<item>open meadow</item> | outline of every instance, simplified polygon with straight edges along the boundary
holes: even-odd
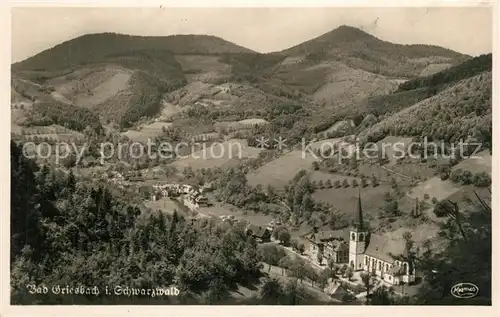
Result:
[[[247,176],[248,181],[253,187],[260,183],[264,188],[269,185],[280,188],[288,184],[288,183],[301,169],[309,171],[312,170],[312,162],[316,161],[316,159],[310,155],[306,155],[300,150],[292,150],[292,151],[262,166],[255,171],[250,172]]]
[[[222,143],[215,143],[210,146],[194,152],[172,163],[171,165],[179,170],[190,167],[194,170],[205,168],[214,168],[231,165],[232,163],[237,162],[241,159],[254,158],[258,156],[262,149],[248,146],[247,140],[239,139],[232,139]]]

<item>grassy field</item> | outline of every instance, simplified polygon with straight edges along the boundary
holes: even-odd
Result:
[[[484,172],[489,173],[487,174],[492,175],[492,157],[489,151],[482,151],[474,155],[476,158],[473,157],[465,159],[453,167],[453,170],[460,169],[469,171],[473,173]]]
[[[327,78],[324,85],[315,91],[313,95],[314,100],[318,102],[324,102],[331,108],[342,109],[346,109],[368,97],[389,93],[397,88],[397,81],[386,77],[361,70],[349,67],[340,63],[333,62],[328,64]]]
[[[181,112],[182,110],[182,108],[180,106],[176,105],[174,105],[166,101],[163,101],[163,106],[158,119],[161,121],[164,120],[170,120],[171,117]]]
[[[438,200],[442,200],[447,198],[452,195],[461,190],[461,186],[453,183],[449,180],[442,181],[439,177],[434,177],[421,183],[407,193],[412,198],[417,198],[420,200],[424,200],[424,196],[427,194],[431,200],[434,196]]]
[[[152,123],[139,125],[136,129],[131,129],[121,134],[125,136],[134,141],[141,142],[147,142],[150,138],[152,142],[156,136],[163,134],[163,128],[167,129],[172,126],[172,123],[162,122],[154,122]]]
[[[246,140],[238,139],[234,139],[221,143],[214,143],[212,146],[202,149],[191,154],[187,157],[182,158],[172,163],[173,166],[180,170],[189,166],[194,170],[204,168],[213,168],[231,165],[234,162],[236,162],[241,159],[258,157],[257,156],[263,150],[258,148],[249,147]]]
[[[386,156],[389,160],[389,165],[395,165],[398,157],[405,157],[409,155],[408,149],[412,142],[412,138],[408,138],[392,136],[387,136],[387,137],[378,142],[377,143],[377,148],[383,151]]]
[[[457,202],[459,206],[462,210],[466,211],[473,207],[478,205],[480,203],[477,198],[476,194],[482,199],[487,202],[491,202],[492,194],[485,188],[478,188],[471,185],[462,186],[461,190],[449,196],[448,199],[454,202]]]
[[[396,164],[392,165],[388,165],[387,168],[397,173],[404,175],[409,178],[416,179],[425,180],[434,177],[435,173],[435,167],[430,167],[433,165],[428,162],[423,163],[418,159],[413,159],[407,158],[406,160],[400,161]],[[436,167],[439,162],[444,160],[439,160],[435,162]]]
[[[437,63],[435,64],[430,64],[420,72],[419,76],[423,76],[422,77],[431,75],[447,69],[453,65],[447,63],[443,63],[439,64]]]
[[[340,144],[343,144],[343,138],[338,137],[340,138],[336,138],[326,139],[322,140],[311,143],[309,146],[312,150],[316,150],[321,149],[326,150],[336,146]]]
[[[266,226],[270,221],[274,219],[273,215],[258,214],[250,211],[244,212],[236,207],[215,202],[213,206],[209,207],[200,207],[199,212],[208,216],[212,216],[216,217],[233,215],[237,219],[241,219],[245,220],[250,223],[259,226]]]
[[[287,184],[296,174],[298,172],[303,169],[308,171],[312,170],[312,162],[316,160],[315,158],[309,155],[303,155],[302,150],[294,150],[264,165],[255,171],[251,172],[247,176],[249,183],[254,186],[260,184],[264,186],[271,185],[277,187],[282,187]]]
[[[322,135],[326,136],[327,134],[332,132],[343,131],[346,133],[351,131],[354,130],[355,126],[353,121],[351,120],[343,120],[335,123],[327,129],[326,130],[321,132]]]
[[[118,67],[89,67],[91,68],[79,70],[63,76],[51,79],[47,82],[54,86],[57,92],[68,101],[73,103],[78,106],[87,107],[92,107],[100,104],[118,94],[120,91],[128,89],[128,84],[131,77],[131,71]]]
[[[351,187],[346,188],[340,187],[342,188],[331,188],[319,189],[314,192],[312,196],[314,200],[332,204],[337,209],[349,218],[353,218],[357,209],[358,190],[360,189]],[[368,187],[361,189],[361,196],[363,204],[363,210],[366,215],[371,215],[371,217],[375,217],[379,210],[385,206],[384,195],[390,191],[390,187],[385,185],[381,185],[376,187]]]
[[[440,230],[439,225],[433,222],[428,223],[424,223],[419,225],[417,230],[414,228],[409,228],[405,226],[402,226],[396,229],[387,231],[385,234],[394,239],[402,239],[404,232],[410,231],[412,235],[412,239],[415,243],[415,247],[421,247],[425,240],[440,240],[438,234]]]
[[[268,121],[264,119],[258,118],[248,118],[250,119],[246,119],[238,121],[226,121],[218,122],[214,124],[214,129],[217,131],[225,130],[228,131],[235,131],[240,130],[249,129],[255,126],[256,125],[264,125],[268,123]]]

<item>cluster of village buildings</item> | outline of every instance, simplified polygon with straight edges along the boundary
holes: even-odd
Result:
[[[123,188],[131,185],[132,182],[144,181],[144,177],[134,175],[133,173],[127,173],[123,174],[118,172],[113,172],[109,175],[105,174],[106,179],[112,184],[120,188]]]
[[[371,232],[363,221],[363,213],[361,203],[361,197],[358,197],[355,223],[352,227],[334,231],[316,231],[306,236],[310,245],[307,251],[313,260],[321,258],[327,261],[331,259],[337,264],[344,264],[350,266],[353,271],[362,271],[367,272],[385,282],[392,285],[397,285],[402,282],[411,283],[415,281],[415,266],[409,256],[409,251],[404,239],[394,240],[385,235],[379,235]],[[200,187],[185,184],[159,184],[153,185],[153,193],[150,200],[156,200],[162,197],[182,197],[183,204],[192,211],[196,211],[201,207],[210,206],[209,201],[205,194],[211,189],[210,183]],[[282,225],[279,221],[273,221],[264,227],[251,224],[246,228],[247,233],[253,236],[259,243],[271,242],[273,230]],[[126,178],[120,175],[116,175],[110,180],[121,185],[127,182]],[[234,216],[220,216],[221,221],[235,222]]]
[[[205,207],[210,205],[209,200],[205,195],[206,191],[211,190],[211,184],[206,184],[196,189],[194,186],[186,184],[179,184],[173,183],[171,184],[159,184],[153,185],[154,192],[151,198],[152,200],[156,200],[161,197],[177,197],[183,194],[183,204],[192,211],[197,211],[199,207]]]
[[[361,203],[361,197],[358,197],[356,217],[353,227],[342,230],[328,231],[316,231],[306,236],[309,243],[307,252],[313,261],[319,258],[332,261],[340,265],[348,265],[355,272],[366,272],[391,285],[398,285],[402,283],[411,283],[415,281],[415,266],[404,239],[393,239],[386,235],[372,234],[363,220],[363,213]],[[259,242],[263,243],[271,241],[272,233],[275,228],[281,224],[277,222],[272,222],[266,227],[251,225],[246,229]]]

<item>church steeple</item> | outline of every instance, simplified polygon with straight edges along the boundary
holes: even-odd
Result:
[[[362,230],[364,229],[363,216],[362,208],[361,199],[360,187],[358,187],[358,191],[357,208],[356,216],[354,224],[358,230]]]
[[[364,253],[366,249],[369,238],[369,233],[363,221],[363,214],[361,200],[361,195],[359,187],[358,189],[357,209],[355,217],[354,225],[350,231],[349,250],[349,263],[353,269],[357,271],[363,269],[364,257]]]

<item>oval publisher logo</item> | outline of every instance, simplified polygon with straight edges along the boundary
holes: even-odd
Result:
[[[479,289],[475,284],[469,283],[461,283],[454,285],[451,289],[451,293],[454,297],[459,298],[465,299],[466,298],[471,298],[475,296],[479,293]]]

